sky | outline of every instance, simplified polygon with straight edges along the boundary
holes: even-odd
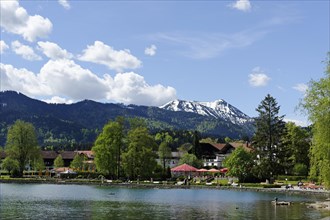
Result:
[[[51,103],[71,103],[87,99],[108,103],[118,103],[154,106],[159,106],[176,99],[192,101],[212,101],[223,99],[251,117],[259,116],[255,110],[268,93],[274,97],[280,107],[280,115],[285,115],[285,120],[293,121],[300,125],[308,125],[308,119],[297,107],[304,96],[309,84],[310,80],[317,80],[324,76],[326,55],[330,50],[330,35],[330,4],[328,0],[316,1],[266,1],[238,0],[224,1],[220,0],[206,1],[190,0],[172,1],[99,1],[58,0],[28,1],[0,0],[1,11],[0,28],[0,53],[1,57],[0,68],[1,74],[0,91],[15,90],[31,97]]]

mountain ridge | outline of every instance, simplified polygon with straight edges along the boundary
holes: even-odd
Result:
[[[188,101],[184,100],[176,99],[165,104],[159,107],[167,110],[176,111],[193,112],[201,115],[214,117],[215,118],[221,118],[226,120],[230,120],[232,123],[237,124],[245,123],[253,119],[241,111],[224,100],[223,99],[219,99],[212,102]]]
[[[79,144],[93,143],[96,137],[103,127],[109,120],[113,120],[120,115],[128,118],[137,117],[145,119],[150,131],[154,133],[163,130],[177,130],[198,131],[205,135],[238,138],[245,136],[251,136],[255,130],[252,122],[248,121],[240,123],[234,123],[227,118],[215,118],[214,116],[198,114],[195,112],[173,111],[157,107],[149,106],[127,105],[111,103],[102,103],[91,100],[85,100],[70,104],[51,104],[31,98],[21,93],[13,91],[0,91],[0,146],[4,146],[7,132],[9,126],[19,119],[33,123],[36,128],[40,145],[56,145],[72,143]]]

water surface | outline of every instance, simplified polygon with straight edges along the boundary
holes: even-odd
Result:
[[[113,219],[240,219],[321,219],[327,216],[328,213],[306,208],[305,202],[312,202],[317,200],[316,196],[289,195],[272,193],[207,189],[136,189],[100,186],[70,185],[36,184],[0,184],[0,219]],[[270,201],[276,196],[281,200],[292,201],[295,203],[290,206],[273,206]]]

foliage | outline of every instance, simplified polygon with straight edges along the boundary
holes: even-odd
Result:
[[[74,157],[73,161],[71,162],[70,167],[76,170],[80,170],[81,171],[85,170],[85,166],[84,162],[87,161],[87,157],[83,154],[76,154]]]
[[[291,163],[289,169],[292,169],[295,164],[304,164],[308,170],[309,164],[309,156],[310,140],[309,136],[310,136],[307,130],[295,125],[293,122],[288,122],[286,125],[287,134],[283,137],[283,141],[287,146],[290,153],[290,159]]]
[[[227,171],[226,175],[238,177],[239,181],[240,182],[244,182],[245,178],[249,176],[252,176],[253,156],[252,154],[246,151],[243,147],[240,147],[235,150],[234,150],[232,154],[225,159],[223,163],[224,167],[228,168],[228,173]]]
[[[158,154],[161,164],[163,168],[164,173],[166,169],[166,165],[171,159],[172,153],[171,155],[171,150],[168,146],[167,142],[165,141],[166,142],[162,142],[159,146],[158,150]]]
[[[94,153],[94,159],[96,166],[97,170],[104,175],[112,177],[116,176],[118,178],[120,175],[120,161],[121,153],[123,146],[123,129],[122,124],[116,121],[110,121],[103,127],[102,133],[98,136],[92,149]]]
[[[157,145],[153,137],[149,135],[147,128],[143,127],[137,127],[129,131],[127,139],[128,144],[127,149],[122,155],[122,162],[124,170],[127,176],[134,179],[139,177],[146,178],[150,177],[157,164],[156,159],[156,155],[153,151],[157,149]]]
[[[62,154],[59,154],[54,161],[54,166],[55,168],[64,167],[64,161],[61,155]]]
[[[197,155],[186,153],[180,158],[179,162],[180,166],[182,164],[187,164],[197,168],[200,168],[202,166],[202,162],[195,156]]]
[[[307,176],[308,174],[308,168],[306,164],[298,163],[294,165],[293,170],[293,174],[297,176]]]
[[[40,154],[40,156],[34,159],[32,163],[32,168],[35,170],[40,170],[38,171],[43,170],[45,169],[45,164],[43,158],[41,156]]]
[[[301,105],[307,112],[310,120],[313,124],[312,132],[313,134],[313,139],[310,153],[311,159],[310,178],[318,178],[319,181],[325,183],[326,187],[330,187],[330,174],[329,170],[330,164],[330,108],[330,52],[328,55],[326,62],[326,67],[325,76],[318,81],[310,81],[308,90],[306,91],[306,95],[302,101]]]
[[[263,178],[270,179],[273,175],[277,175],[281,173],[286,169],[288,162],[288,151],[283,143],[282,137],[285,135],[285,123],[283,120],[284,116],[278,116],[280,108],[274,98],[268,94],[256,109],[259,115],[256,119],[256,132],[253,138],[253,145],[255,149],[256,154],[257,166],[255,166],[255,173],[259,178]]]
[[[20,169],[19,168],[19,164],[18,160],[10,158],[11,157],[6,157],[2,162],[2,168],[6,170],[10,173],[12,173],[12,171]]]
[[[9,128],[7,136],[6,149],[7,158],[8,157],[14,160],[17,160],[18,164],[17,176],[22,177],[26,165],[28,165],[29,161],[40,156],[40,150],[38,146],[36,133],[34,126],[30,123],[25,122],[20,120],[17,120],[14,125]]]
[[[54,150],[81,150],[89,148],[94,142],[105,124],[110,120],[115,120],[116,117],[121,116],[128,118],[138,118],[143,119],[150,132],[154,134],[163,131],[168,132],[173,137],[174,142],[168,146],[173,150],[178,146],[191,141],[186,139],[192,138],[189,133],[196,130],[204,135],[221,138],[227,136],[234,138],[238,138],[246,134],[250,137],[255,129],[251,122],[243,124],[233,124],[232,122],[187,112],[173,112],[155,107],[137,106],[135,105],[125,106],[121,104],[99,103],[87,100],[68,105],[60,105],[49,104],[37,100],[31,99],[23,94],[11,91],[0,92],[0,98],[3,103],[7,103],[6,107],[1,109],[0,114],[0,145],[5,145],[6,137],[8,127],[18,119],[33,123],[36,129],[39,145],[43,147],[52,146]],[[175,139],[181,136],[185,138]]]
[[[198,131],[194,131],[193,138],[193,142],[192,144],[193,146],[190,153],[194,154],[198,159],[201,159],[202,153],[202,151],[200,143],[200,138],[201,140],[200,133]]]

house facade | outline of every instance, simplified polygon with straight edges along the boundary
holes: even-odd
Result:
[[[247,143],[234,142],[232,143],[200,143],[202,151],[202,155],[203,165],[205,167],[215,167],[220,168],[224,167],[223,164],[224,159],[230,155],[236,148],[240,147],[244,147],[245,150],[250,151],[251,151],[251,149]]]

